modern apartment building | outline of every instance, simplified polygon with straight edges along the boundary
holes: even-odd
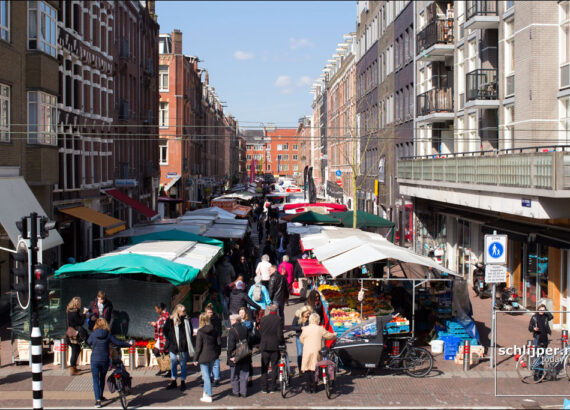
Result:
[[[415,157],[398,160],[398,181],[401,193],[414,202],[414,244],[416,251],[427,253],[431,250],[442,256],[448,267],[471,276],[475,262],[483,260],[483,235],[495,232],[508,235],[508,282],[522,294],[524,306],[532,310],[543,300],[554,310],[570,311],[570,298],[567,290],[570,277],[570,260],[567,211],[570,195],[568,113],[570,45],[570,7],[567,1],[494,1],[441,2],[414,2],[416,26],[416,82]],[[555,314],[555,325],[568,328],[569,314]]]

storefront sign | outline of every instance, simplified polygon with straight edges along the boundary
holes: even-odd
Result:
[[[506,266],[502,265],[485,265],[485,283],[497,283],[506,282],[507,272]]]
[[[485,264],[505,265],[507,261],[506,257],[507,245],[507,235],[485,235]]]
[[[134,179],[116,179],[115,182],[115,186],[118,187],[137,187],[138,185],[138,180]]]
[[[378,166],[378,179],[379,183],[384,184],[385,182],[385,158],[383,155],[380,159]]]
[[[532,204],[532,200],[530,199],[523,198],[521,201],[521,203],[522,207],[526,207],[531,208]]]
[[[175,172],[168,172],[166,176],[167,179],[169,179],[177,177],[179,175]]]

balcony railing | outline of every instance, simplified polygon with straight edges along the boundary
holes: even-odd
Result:
[[[454,38],[453,19],[436,19],[427,25],[416,37],[417,46],[416,50],[416,54],[420,54],[423,51],[428,49],[436,44],[453,44]]]
[[[417,116],[424,116],[435,113],[446,112],[453,112],[453,90],[450,86],[446,88],[434,88],[417,96]]]
[[[474,17],[483,16],[498,16],[498,0],[477,0],[469,3],[469,6],[467,12],[467,20],[468,20]]]
[[[398,161],[398,177],[400,184],[405,180],[442,182],[472,185],[483,185],[529,189],[560,190],[570,190],[570,146],[558,146],[554,147],[535,147],[483,152],[453,154],[437,158],[427,158],[403,159]]]
[[[479,69],[467,73],[466,77],[467,97],[467,101],[478,100],[494,100],[498,99],[497,74],[497,69]]]

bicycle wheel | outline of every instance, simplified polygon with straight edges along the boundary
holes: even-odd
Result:
[[[128,406],[127,398],[125,393],[122,389],[119,393],[120,397],[120,401],[123,409],[126,410],[127,410]]]
[[[516,370],[519,377],[523,383],[531,384],[535,384],[540,382],[544,378],[546,373],[541,365],[542,361],[537,357],[527,355],[529,354],[524,354],[519,357],[516,366]]]
[[[281,381],[281,394],[283,398],[286,398],[287,390],[287,383],[284,377]]]
[[[332,389],[331,382],[327,377],[327,379],[325,382],[325,387],[326,395],[328,399],[331,399],[332,393]]]
[[[423,348],[419,347],[412,347],[414,346],[408,348],[408,349],[403,360],[405,371],[410,376],[419,378],[424,377],[430,373],[432,369],[433,365],[433,358],[430,352]]]
[[[568,356],[566,356],[566,357],[563,364],[563,369],[570,382],[570,355]]]

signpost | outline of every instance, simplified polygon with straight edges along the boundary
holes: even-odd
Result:
[[[342,173],[342,172],[341,170],[337,170],[335,173],[335,174],[337,177],[341,177]]]
[[[484,241],[485,257],[485,282],[493,284],[492,289],[492,314],[491,331],[490,362],[490,367],[493,368],[494,358],[494,343],[495,321],[496,320],[495,313],[496,283],[506,282],[507,243],[507,235],[497,235],[495,230],[493,235],[485,235]]]

